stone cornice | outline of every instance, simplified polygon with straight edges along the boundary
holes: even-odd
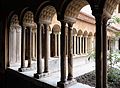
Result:
[[[91,16],[90,15],[83,12],[80,12],[77,18],[79,20],[81,20],[87,22],[91,24],[95,24],[95,18]]]

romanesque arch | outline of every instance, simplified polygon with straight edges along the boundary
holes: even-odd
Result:
[[[43,30],[39,31],[43,34],[41,34],[42,36],[41,37],[42,45],[41,43],[42,47],[41,45],[42,51],[42,56],[44,59],[44,72],[47,73],[48,71],[48,61],[50,58],[50,52],[51,54],[50,49],[51,44],[50,41],[50,36],[51,32],[50,25],[52,21],[54,14],[55,16],[56,11],[55,7],[49,4],[47,5],[42,5],[40,9],[39,7],[37,14],[38,18],[38,24],[40,28],[42,24],[43,26]]]
[[[51,38],[51,54],[52,58],[54,55],[55,57],[60,56],[60,34],[61,30],[59,25],[57,24],[55,24],[52,29]]]

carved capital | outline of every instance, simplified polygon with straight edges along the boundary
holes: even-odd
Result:
[[[51,24],[51,21],[49,20],[39,20],[39,24]]]
[[[73,25],[76,21],[76,19],[71,17],[65,16],[65,22],[71,25]]]

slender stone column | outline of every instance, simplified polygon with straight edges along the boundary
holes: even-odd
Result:
[[[36,51],[35,55],[36,59],[37,59],[37,29],[36,27],[35,38],[36,42],[35,43],[35,53]]]
[[[77,38],[77,54],[79,54],[79,35]]]
[[[32,41],[32,28],[31,26],[29,30],[28,28],[29,32],[29,56],[28,63],[28,67],[31,67],[31,63],[32,59],[31,55],[32,47],[32,43],[31,45]]]
[[[95,49],[94,48],[94,36],[91,36],[91,50]]]
[[[55,34],[55,57],[57,57],[57,34]]]
[[[58,33],[58,55],[60,58],[60,33]]]
[[[35,78],[39,78],[43,76],[41,75],[42,73],[42,59],[41,61],[42,57],[42,25],[40,24],[38,24],[37,33],[37,73],[35,74],[34,75]]]
[[[87,53],[89,53],[91,44],[90,36],[88,36],[87,41]]]
[[[22,39],[21,43],[22,41],[21,46],[21,67],[17,70],[21,71],[25,71],[23,70],[25,67],[25,40],[26,34],[25,36],[26,31],[26,27],[22,27],[22,37],[21,41]]]
[[[57,85],[61,88],[65,88],[66,76],[66,35],[65,30],[66,32],[65,27],[66,23],[63,21],[61,21],[61,63],[60,61],[61,65],[61,72],[60,76],[61,74],[60,83],[59,81]]]
[[[35,60],[35,28],[32,33],[32,48],[31,46],[32,50],[31,52],[32,56],[32,59]]]
[[[50,53],[51,53],[51,50],[50,50],[50,34],[52,33],[50,31],[48,31],[48,44],[47,44],[48,51],[47,52],[48,52],[48,59],[50,59]],[[48,27],[49,28],[49,27]],[[48,30],[49,30],[49,29]]]
[[[33,59],[36,60],[37,60],[37,28],[35,28],[34,31],[34,55]]]
[[[66,35],[66,54],[68,57],[68,35]]]
[[[44,29],[45,27],[44,31],[45,29],[45,54],[44,67],[44,73],[47,73],[48,71],[48,52],[49,54],[48,49],[49,49],[48,45],[49,41],[48,42],[49,38],[48,40],[49,34],[49,29],[48,31],[49,24],[44,24]]]
[[[103,19],[103,29],[102,27],[103,35],[103,88],[107,88],[107,31],[106,27],[107,21],[106,19]]]
[[[12,64],[16,63],[16,30],[15,26],[11,26],[10,29],[10,33],[9,31],[10,35],[9,41],[10,47],[9,45],[10,49],[9,57],[10,59],[10,64]]]
[[[72,42],[73,44],[72,37],[72,29],[73,23],[68,23],[68,80],[72,80],[73,78],[73,49],[72,44],[73,46]]]
[[[81,56],[82,48],[81,41],[82,43],[82,37],[80,35],[80,47],[79,52],[80,50],[80,54]]]
[[[21,60],[21,26],[18,26],[16,32],[16,52],[17,62],[20,62]]]
[[[76,53],[76,33],[74,36],[74,56]]]
[[[88,52],[91,52],[92,48],[92,36],[89,36],[88,39]]]
[[[85,54],[87,54],[87,49],[88,47],[87,46],[88,38],[89,37],[85,36]]]
[[[101,24],[102,20],[101,22],[102,16],[99,14],[95,14],[96,24],[96,56],[95,61],[96,59],[95,63],[96,61],[96,88],[103,88],[102,80],[103,82],[102,77],[103,77],[102,70],[103,72],[102,64],[103,60],[102,62],[103,56],[103,52],[102,47],[103,49],[102,44],[103,40],[102,39],[102,34],[103,36],[102,31]]]
[[[84,50],[85,45],[84,47],[85,39],[83,35],[82,40],[83,40],[82,43],[83,47],[82,48],[82,53],[84,54],[85,53]]]
[[[12,39],[13,41],[12,36],[12,27],[10,27],[9,34],[9,64],[11,64],[11,61],[13,57],[12,52]]]

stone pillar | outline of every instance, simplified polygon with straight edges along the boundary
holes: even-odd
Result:
[[[32,50],[31,52],[32,56],[32,59],[35,60],[35,29],[33,29],[32,34],[32,48],[31,46]]]
[[[57,57],[57,34],[55,34],[55,57]]]
[[[35,45],[35,53],[36,51],[35,55],[36,59],[37,59],[37,30],[36,28],[35,37],[36,40]]]
[[[82,41],[81,37],[82,38],[80,35],[80,47],[79,52],[80,50],[80,54],[81,56],[82,48],[81,41],[82,43],[81,39]]]
[[[92,41],[92,36],[89,36],[88,48],[88,52],[91,52],[93,48],[92,47],[92,43],[93,39]]]
[[[58,33],[58,55],[60,58],[60,33]]]
[[[31,63],[32,59],[31,55],[32,47],[32,27],[31,27],[27,30],[29,30],[29,56],[28,63],[28,67],[31,67]]]
[[[89,37],[85,36],[85,54],[87,54],[87,49],[88,47],[87,46],[88,38]]]
[[[84,47],[85,39],[86,38],[82,37],[82,41],[83,39],[82,44],[83,45],[82,49],[83,53],[82,51],[83,55],[85,53],[84,50],[85,45]]]
[[[25,36],[26,31],[26,27],[22,27],[22,37],[21,41],[22,39],[21,44],[21,67],[17,70],[21,71],[24,71],[25,65],[25,40],[26,34]]]
[[[103,29],[102,27],[103,35],[103,82],[102,80],[103,84],[103,88],[107,88],[107,31],[106,27],[107,21],[106,19],[103,19],[103,27],[102,25]]]
[[[12,38],[12,27],[10,27],[9,34],[9,64],[11,64],[11,61],[13,57],[12,52],[12,41],[13,43]]]
[[[66,35],[66,54],[68,57],[68,35]]]
[[[102,20],[101,22],[102,16],[102,15],[98,13],[96,15],[95,13],[96,27],[96,57],[95,55],[96,59],[95,57],[96,62],[95,60],[96,64],[95,62],[96,66],[96,88],[103,88],[102,80],[103,82],[102,78],[103,76],[102,72],[103,70],[102,65],[103,59],[102,61],[103,57],[103,52],[102,47],[103,49],[102,44],[103,41],[102,36],[103,38],[102,34],[103,36],[102,31],[101,24]],[[97,7],[96,9],[98,10]]]
[[[49,37],[49,24],[44,24],[44,29],[45,27],[44,31],[45,29],[45,54],[44,67],[44,73],[47,73],[48,71],[48,64],[49,52],[49,48],[50,44],[49,39],[50,35]]]
[[[20,62],[21,60],[21,26],[18,26],[16,32],[16,52],[17,62]]]
[[[94,48],[94,36],[91,36],[91,50],[95,49]]]
[[[87,41],[87,51],[89,54],[91,45],[91,40],[90,36],[88,36]]]
[[[73,46],[72,42],[73,44],[72,37],[72,29],[73,23],[68,23],[68,80],[72,80],[73,78],[73,47],[71,46]]]
[[[65,27],[66,23],[63,21],[61,21],[61,57],[60,61],[61,59],[60,65],[61,63],[61,72],[60,77],[61,75],[60,82],[57,83],[58,87],[63,88],[65,88],[66,76],[66,35],[65,30],[66,32]]]
[[[76,53],[76,33],[74,36],[74,56]]]
[[[79,54],[79,35],[77,38],[77,54]]]
[[[41,75],[42,73],[42,59],[41,61],[42,57],[42,25],[40,24],[38,24],[37,33],[37,73],[35,74],[34,75],[35,78],[39,78],[43,76]]]
[[[9,55],[10,64],[12,64],[16,63],[16,29],[13,25],[12,27],[11,25],[9,35],[10,35],[9,40],[9,48],[10,49],[9,52],[10,50]]]
[[[51,53],[51,50],[50,50],[50,34],[52,33],[50,31],[48,31],[48,44],[47,44],[48,51],[47,52],[48,52],[48,59],[50,59],[50,53]],[[48,27],[49,28],[49,27]],[[49,30],[49,29],[48,30]]]

